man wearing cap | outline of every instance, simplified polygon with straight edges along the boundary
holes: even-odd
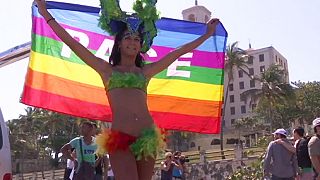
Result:
[[[267,176],[272,175],[271,178],[273,180],[294,180],[298,172],[298,166],[297,159],[295,154],[288,151],[282,144],[276,143],[277,140],[280,139],[285,143],[291,144],[290,143],[287,139],[287,134],[286,130],[282,129],[278,129],[273,133],[272,134],[274,135],[275,141],[270,142],[267,151],[266,156],[264,162],[264,175]]]
[[[312,124],[314,129],[315,134],[310,140],[308,144],[308,149],[311,161],[315,171],[315,180],[320,180],[320,143],[320,118],[316,118],[313,122]]]
[[[61,149],[62,155],[74,161],[75,161],[75,159],[71,154],[71,153],[70,149],[75,148],[77,159],[76,157],[77,163],[76,170],[74,176],[77,176],[73,178],[78,179],[93,179],[94,173],[95,158],[95,154],[94,154],[97,148],[94,137],[92,135],[94,131],[94,125],[92,122],[88,121],[83,121],[80,126],[80,130],[81,136],[77,137],[76,137],[70,141],[71,142],[65,144]],[[85,167],[85,173],[81,174],[81,167]],[[89,175],[87,176],[82,176],[84,175]]]

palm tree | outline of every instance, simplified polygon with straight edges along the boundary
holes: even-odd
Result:
[[[248,90],[242,93],[241,96],[244,100],[250,99],[250,104],[258,102],[258,107],[266,107],[267,111],[266,110],[267,117],[270,121],[270,131],[274,130],[273,129],[273,115],[272,111],[276,104],[280,102],[290,102],[294,100],[294,92],[292,86],[285,81],[286,76],[285,72],[280,66],[276,65],[271,65],[265,72],[261,73],[261,77],[254,77],[254,80],[260,81],[261,85],[261,89],[256,88]]]
[[[239,48],[238,47],[238,42],[235,42],[230,45],[228,45],[227,50],[225,67],[224,71],[228,76],[226,91],[226,94],[224,100],[224,104],[222,114],[221,126],[220,133],[220,145],[222,158],[224,159],[223,146],[223,120],[224,122],[226,104],[228,97],[230,84],[233,82],[234,78],[234,71],[242,70],[246,75],[249,75],[247,71],[248,68],[247,63],[247,58],[248,56],[246,51]]]

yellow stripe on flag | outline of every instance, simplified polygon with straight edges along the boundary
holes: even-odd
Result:
[[[151,79],[151,80],[148,87],[148,94],[173,96],[185,98],[201,100],[214,101],[221,101],[223,90],[223,86],[219,85],[215,85],[202,83],[193,82],[180,80],[164,79]]]
[[[30,62],[29,66],[32,70],[40,72],[49,74],[70,80],[82,83],[99,87],[104,87],[101,79],[98,73],[88,66],[70,62],[54,57],[42,54],[32,51],[31,50],[30,58]]]

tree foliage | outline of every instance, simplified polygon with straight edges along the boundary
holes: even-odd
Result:
[[[191,144],[191,140],[195,139],[196,133],[180,131],[178,131],[172,130],[174,131],[170,131],[168,135],[169,142],[168,143],[168,147],[174,151],[188,151],[189,149],[189,145]]]
[[[233,82],[234,78],[234,71],[242,70],[245,74],[249,76],[248,72],[247,59],[247,53],[245,50],[238,48],[238,42],[234,42],[234,43],[228,45],[226,52],[227,57],[226,58],[224,71],[228,76],[226,87],[226,92],[224,100],[224,104],[221,123],[225,120],[225,113],[227,98],[228,98],[229,88],[230,84]],[[221,124],[220,135],[220,147],[222,158],[224,159],[225,157],[223,153],[223,141],[223,124]]]
[[[297,81],[299,82],[293,82],[293,83],[296,87],[295,93],[297,98],[296,105],[297,118],[303,123],[311,124],[313,119],[320,116],[320,82],[315,81],[313,82],[303,82]]]
[[[270,123],[270,131],[272,131],[275,127],[280,126],[284,126],[282,125],[288,126],[291,115],[287,116],[287,112],[292,111],[292,104],[294,107],[295,101],[295,95],[294,90],[292,86],[286,82],[286,75],[284,70],[280,66],[276,65],[271,65],[265,72],[261,73],[261,76],[253,78],[261,83],[261,88],[250,89],[242,93],[241,96],[245,101],[250,100],[249,104],[258,103],[256,112],[260,115],[258,116],[265,118],[265,122]]]
[[[38,108],[28,107],[25,109],[26,113],[25,115],[20,115],[19,119],[15,119],[7,121],[7,124],[10,130],[10,139],[13,158],[19,158],[38,159],[41,157],[47,157],[51,158],[51,154],[55,154],[55,158],[57,161],[59,151],[63,144],[67,143],[70,139],[79,135],[78,125],[82,119],[53,112],[45,110]],[[22,157],[22,153],[24,153],[24,157]]]
[[[241,169],[235,172],[226,179],[230,180],[259,180],[263,179],[264,176],[263,171],[263,162],[265,154],[266,153],[262,153],[255,162],[247,166],[242,167]],[[259,138],[257,143],[259,148],[262,148],[264,152],[265,152],[268,145],[268,137],[264,136],[264,137]]]

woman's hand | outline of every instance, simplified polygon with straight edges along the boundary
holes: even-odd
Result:
[[[210,36],[214,35],[212,34],[215,33],[217,24],[219,23],[219,19],[215,18],[207,22],[207,28],[206,35]]]
[[[47,10],[46,5],[46,1],[44,0],[35,0],[36,4],[37,4],[39,13],[47,20],[51,18],[51,16]]]

